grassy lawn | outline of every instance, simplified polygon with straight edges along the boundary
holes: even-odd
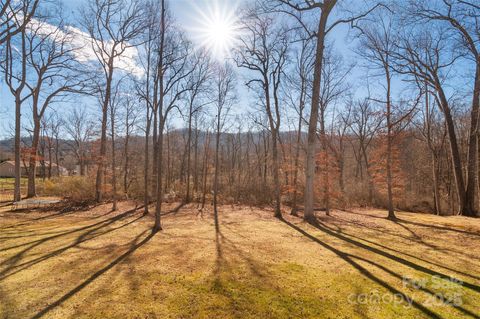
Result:
[[[11,201],[13,197],[15,182],[15,178],[9,177],[0,177],[0,202]],[[20,184],[21,191],[22,197],[26,196],[27,191],[28,177],[21,177]],[[44,185],[44,179],[37,177],[36,182],[37,193],[40,194],[42,193]]]
[[[153,216],[142,216],[142,209],[134,210],[131,203],[123,202],[118,212],[110,212],[110,205],[98,206],[88,211],[71,213],[41,212],[0,212],[0,318],[316,318],[480,318],[480,221],[461,217],[441,217],[400,212],[398,223],[384,219],[386,212],[377,210],[334,211],[330,218],[319,212],[318,226],[306,225],[301,219],[288,216],[282,221],[271,217],[272,212],[254,208],[223,206],[220,211],[220,233],[215,233],[212,216],[206,213],[202,215],[192,206],[183,207],[176,213],[166,213],[163,219],[164,230],[152,236]],[[173,203],[165,209],[173,209]]]
[[[11,177],[0,177],[0,185],[6,186],[4,187],[11,186],[13,190],[13,188],[15,180],[15,178]],[[21,177],[21,185],[26,184],[28,180],[28,178],[26,177]]]

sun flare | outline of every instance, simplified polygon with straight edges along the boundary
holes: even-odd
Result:
[[[209,7],[205,8],[196,8],[197,19],[196,17],[195,25],[192,29],[195,40],[200,48],[204,48],[211,52],[214,57],[218,59],[223,59],[227,58],[238,40],[240,32],[240,28],[238,20],[236,16],[236,7],[226,3],[230,1],[213,1]]]

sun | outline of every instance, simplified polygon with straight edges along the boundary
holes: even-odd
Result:
[[[193,25],[191,29],[194,40],[201,49],[206,49],[217,59],[227,59],[239,38],[240,34],[240,24],[236,15],[236,5],[232,5],[232,1],[219,1],[212,1],[207,7],[196,7],[196,17]]]

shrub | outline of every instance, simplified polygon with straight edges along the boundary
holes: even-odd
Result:
[[[93,200],[95,196],[95,190],[94,179],[90,178],[86,176],[70,176],[64,177],[54,178],[50,180],[45,181],[44,188],[45,195],[57,196],[69,199],[73,201],[86,201]]]

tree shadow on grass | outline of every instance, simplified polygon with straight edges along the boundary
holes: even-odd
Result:
[[[97,204],[87,206],[69,207],[57,207],[53,206],[44,208],[44,210],[49,210],[56,209],[60,208],[58,212],[25,220],[19,223],[13,224],[8,225],[0,228],[2,232],[13,229],[20,226],[25,226],[33,222],[67,215],[77,212],[82,211],[87,211],[101,205],[100,203],[95,203]],[[11,213],[22,213],[24,214],[32,211],[32,209],[18,209]],[[99,218],[106,215],[110,214],[113,210],[110,211],[94,218]]]
[[[58,234],[28,242],[8,247],[0,249],[0,252],[2,252],[17,248],[24,246],[31,245],[36,246],[43,243],[56,238],[68,235],[73,233],[98,227],[101,228],[124,218],[134,213],[142,207],[137,207],[139,208],[134,208],[112,217],[107,219],[102,220],[98,222],[77,228],[72,229],[65,232],[62,232]],[[31,231],[34,232],[36,231]]]
[[[356,269],[362,274],[369,279],[383,287],[392,293],[401,296],[403,300],[409,300],[412,306],[432,318],[442,318],[440,315],[416,301],[407,295],[376,276],[364,267],[354,260],[357,259],[372,264],[398,278],[403,278],[399,275],[383,266],[359,256],[344,252],[322,241],[296,225],[282,218],[281,221],[304,236],[317,243],[335,254]],[[327,228],[323,227],[318,223],[314,223],[312,226],[328,234],[351,244],[395,261],[419,271],[445,279],[450,279],[450,277],[436,271],[428,269],[414,263],[367,245],[341,235],[334,232]],[[455,306],[456,309],[474,318],[480,318],[478,315],[460,306]],[[479,287],[469,283],[465,283],[462,285],[475,291],[479,292]],[[435,296],[436,293],[425,288],[422,290]]]
[[[437,262],[431,261],[415,255],[396,249],[387,246],[371,240],[353,234],[345,231],[335,225],[336,229],[332,229],[334,228],[323,223],[323,226],[329,229],[338,233],[342,233],[344,235],[361,240],[370,244],[401,254],[409,257],[414,258],[423,262],[460,274],[464,276],[474,278],[472,279],[480,280],[480,276],[476,276],[475,274],[470,274],[441,264]]]
[[[80,244],[92,239],[116,230],[131,224],[137,221],[143,217],[142,215],[132,220],[117,227],[114,227],[101,231],[107,227],[131,215],[142,207],[132,209],[120,214],[93,224],[81,227],[27,243],[22,244],[2,249],[0,251],[4,251],[18,247],[29,246],[4,261],[0,262],[0,266],[6,267],[0,271],[0,281],[10,276],[48,259],[58,255],[69,249],[76,247]],[[57,249],[44,255],[20,264],[19,263],[27,254],[35,248],[50,241],[83,230],[85,231],[78,236],[74,242],[70,244]],[[10,271],[14,269],[20,267],[12,272]]]
[[[59,216],[68,214],[69,213],[61,212],[56,212],[51,214],[34,218],[31,218],[19,223],[13,224],[8,225],[0,228],[1,229],[3,233],[4,231],[16,228],[16,227],[25,226],[33,222],[34,222],[51,218],[57,217]],[[20,212],[25,213],[26,209]],[[19,211],[16,212],[19,213]]]
[[[459,229],[446,226],[435,225],[433,224],[428,224],[417,222],[409,221],[405,219],[399,218],[398,215],[394,222],[398,223],[411,224],[413,225],[440,230],[459,233],[476,236],[480,237],[480,232],[471,231],[467,230]],[[358,215],[371,217],[369,218],[385,219],[385,217],[382,217],[370,214],[365,213],[361,213],[350,210],[343,210],[347,212]],[[479,219],[471,218],[474,220],[478,220]],[[405,212],[403,213],[407,213],[409,212]],[[411,213],[414,214],[416,213]]]
[[[212,292],[221,295],[228,299],[231,310],[235,318],[241,318],[241,306],[237,303],[248,300],[247,305],[253,305],[258,301],[250,295],[250,290],[273,291],[280,294],[282,293],[280,287],[276,285],[268,279],[270,277],[265,267],[249,256],[232,241],[225,236],[220,229],[215,232],[215,262],[213,272]],[[242,272],[241,264],[246,265],[248,270],[248,275],[243,279],[239,279],[236,275],[237,270]],[[244,304],[243,307],[249,307]]]
[[[46,231],[52,229],[57,229],[56,225],[46,228],[45,227],[32,229],[22,230],[20,235],[0,237],[1,240],[6,240],[31,237],[33,234],[37,236],[51,235],[64,233],[64,231]],[[59,216],[64,216],[71,213],[57,213],[37,218],[31,219],[24,223],[16,224],[15,227],[24,226],[28,225],[31,222],[49,218],[53,218]],[[111,210],[107,212],[93,217],[89,217],[89,219],[95,220],[106,216],[111,214],[115,210]],[[19,233],[19,230],[12,228],[9,233],[15,233],[15,234]],[[39,232],[39,230],[45,231],[43,232]],[[136,208],[131,210],[136,210]],[[1,231],[8,233],[6,231]],[[19,247],[18,245],[14,247]]]
[[[170,210],[160,214],[162,215],[160,216],[164,216],[172,214],[176,215],[180,210],[180,209],[186,205],[186,203],[184,202],[180,202],[177,206]]]
[[[363,223],[359,221],[352,221],[345,218],[341,218],[333,215],[329,217],[339,221],[344,224],[350,224],[356,227],[368,228],[373,231],[385,233],[389,234],[391,236],[406,240],[413,241],[419,244],[424,245],[432,249],[440,250],[440,247],[426,242],[417,234],[407,227],[403,225],[397,223],[395,219],[393,222],[403,229],[407,230],[412,236],[407,236],[393,232],[386,227],[379,228],[378,225],[368,225],[368,223]],[[320,222],[320,218],[317,218],[317,221]],[[339,226],[334,225],[337,227]]]
[[[411,224],[417,226],[429,228],[437,230],[447,231],[476,236],[480,237],[480,232],[476,232],[465,230],[453,228],[452,227],[442,226],[431,224],[426,224],[418,222],[409,221],[404,219],[397,218],[396,222],[399,223],[407,224]]]
[[[358,241],[335,232],[324,226],[321,222],[314,223],[312,226],[325,233],[332,236],[342,240],[350,244],[377,254],[402,264],[416,270],[433,276],[437,276],[443,279],[448,280],[452,278],[444,274],[434,270],[427,268],[405,259],[395,255],[389,253],[379,249],[365,244]],[[463,286],[468,288],[476,292],[480,292],[480,286],[467,282],[463,282]]]
[[[105,266],[94,273],[84,281],[64,295],[33,316],[32,319],[40,318],[42,317],[55,308],[59,306],[80,291],[106,272],[111,269],[116,265],[124,260],[128,257],[138,249],[147,243],[155,234],[146,230],[136,236],[134,240],[132,241],[129,249],[121,255]],[[147,232],[149,234],[140,241],[139,241]]]

